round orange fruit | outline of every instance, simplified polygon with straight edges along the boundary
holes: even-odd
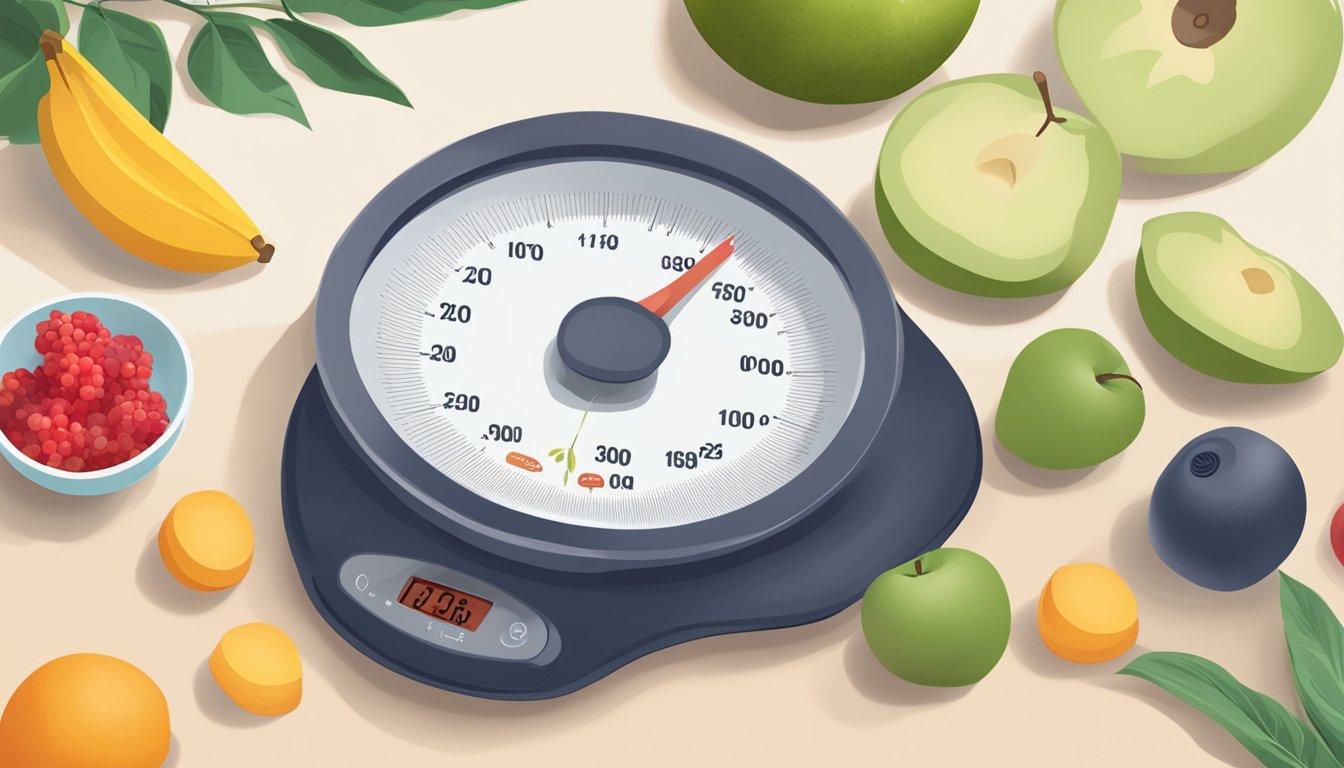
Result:
[[[159,768],[166,761],[170,746],[170,720],[166,699],[154,681],[138,668],[120,659],[98,654],[76,654],[58,658],[37,669],[19,685],[0,716],[0,760],[6,768]]]
[[[220,491],[200,491],[185,496],[172,508],[162,523],[158,537],[158,547],[165,566],[180,583],[199,591],[214,591],[229,588],[239,583],[249,570],[253,558],[254,534],[250,521],[244,509],[234,498]]]
[[[1044,643],[1053,653],[1069,661],[1087,664],[1109,661],[1127,652],[1137,642],[1139,623],[1137,600],[1120,574],[1095,562],[1065,566],[1057,569],[1045,586],[1038,602],[1037,618],[1039,632]]]

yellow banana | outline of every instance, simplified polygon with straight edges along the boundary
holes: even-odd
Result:
[[[255,224],[219,184],[154,128],[113,86],[58,33],[46,32],[41,41],[52,85],[39,104],[38,122],[42,146],[53,173],[71,201],[105,236],[136,256],[165,267],[188,272],[218,272],[255,261],[268,262],[275,249],[261,237]]]

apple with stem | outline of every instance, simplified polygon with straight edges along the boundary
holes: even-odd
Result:
[[[1011,609],[1006,588],[996,568],[981,555],[964,549],[940,548],[881,574],[866,591],[861,605],[861,623],[867,645],[884,668],[906,681],[925,686],[952,687],[971,685],[984,678],[997,664],[1006,649],[1011,629]]]
[[[1340,62],[1344,35],[1339,4],[1332,0],[1058,0],[1053,34],[1063,70],[1092,115],[1109,131],[1122,153],[1135,157],[1139,171],[1188,174],[1234,172],[1257,165],[1283,148],[1306,126],[1326,98]]]
[[[1137,437],[1145,419],[1145,401],[1141,385],[1131,374],[1121,354],[1101,336],[1089,330],[1069,328],[1048,332],[1027,345],[1011,365],[996,416],[995,428],[998,441],[1013,454],[1034,465],[1054,469],[1072,469],[1095,465],[1120,453]]]
[[[931,88],[912,101],[893,121],[882,147],[875,181],[876,205],[883,230],[894,251],[920,275],[955,291],[990,297],[1025,297],[1053,293],[1070,285],[1092,264],[1102,247],[1120,198],[1121,156],[1105,131],[1085,117],[1054,107],[1045,74],[998,74],[967,78]]]

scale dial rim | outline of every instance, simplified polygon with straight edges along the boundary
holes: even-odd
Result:
[[[861,470],[891,407],[899,382],[904,347],[901,318],[886,277],[865,241],[843,214],[811,184],[775,160],[742,143],[705,130],[665,120],[620,113],[582,112],[542,116],[496,127],[454,143],[414,165],[387,185],[356,217],[335,246],[320,283],[315,312],[317,363],[324,391],[340,431],[396,495],[433,526],[477,548],[523,563],[567,571],[598,572],[663,566],[720,556],[756,544],[808,517]],[[828,447],[796,477],[754,503],[715,518],[673,527],[645,529],[604,529],[550,521],[512,510],[474,494],[424,461],[381,415],[356,369],[349,331],[351,307],[363,274],[394,234],[429,206],[476,182],[522,168],[570,160],[608,160],[649,165],[700,178],[753,201],[793,228],[832,261],[853,298],[864,336],[865,365],[857,396],[846,420]]]

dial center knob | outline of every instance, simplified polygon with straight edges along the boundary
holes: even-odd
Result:
[[[637,302],[618,297],[600,297],[581,302],[568,312],[560,324],[556,339],[558,353],[565,365],[580,375],[599,381],[611,383],[627,383],[644,379],[655,372],[670,351],[671,337],[667,323],[660,317]]]

